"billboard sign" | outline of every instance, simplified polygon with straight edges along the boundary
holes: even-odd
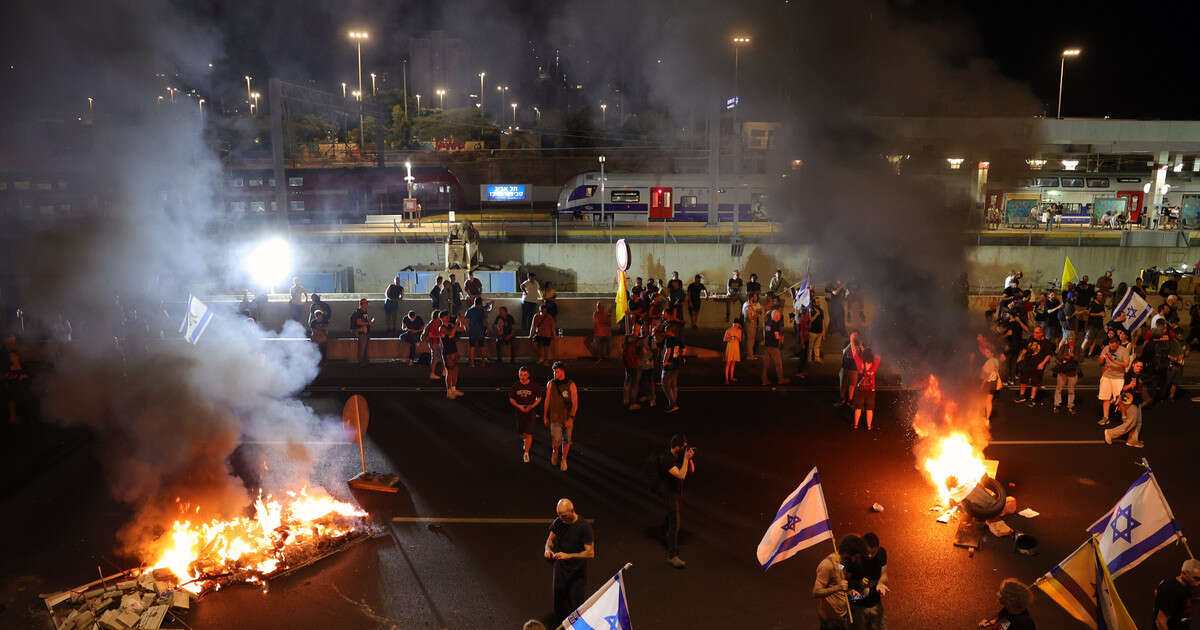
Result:
[[[531,185],[510,185],[485,185],[481,186],[481,197],[484,201],[503,202],[530,201]]]

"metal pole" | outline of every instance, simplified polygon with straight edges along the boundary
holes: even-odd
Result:
[[[406,120],[408,120],[409,116],[407,104],[408,99],[407,86],[407,58],[402,61],[403,86],[404,96],[404,115]]]
[[[362,77],[361,58],[361,39],[357,39],[358,80],[359,102],[360,134],[360,140],[359,144],[360,152],[360,160],[365,153],[364,109]]]
[[[740,214],[741,174],[742,170],[741,159],[741,145],[740,132],[737,121],[737,112],[740,105],[738,72],[740,48],[735,43],[735,92],[732,119],[733,123],[734,151],[734,160],[735,188],[733,198],[733,237],[734,241],[740,238]]]
[[[1063,77],[1065,69],[1065,55],[1060,55],[1060,77],[1058,99],[1057,119],[1061,119],[1062,92],[1063,88]]]

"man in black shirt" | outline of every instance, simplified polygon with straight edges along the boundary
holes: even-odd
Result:
[[[1035,406],[1038,392],[1041,386],[1044,375],[1044,369],[1052,357],[1052,342],[1045,337],[1044,330],[1041,326],[1034,326],[1033,335],[1018,357],[1018,363],[1020,367],[1020,383],[1018,396],[1014,402],[1021,402],[1025,400],[1026,387],[1030,388],[1028,402],[1030,406]]]
[[[755,295],[759,295],[761,292],[761,284],[758,280],[758,277],[756,273],[751,273],[748,281],[746,284],[746,293],[748,298]]]
[[[867,550],[862,555],[846,564],[849,599],[856,628],[867,630],[880,630],[887,628],[881,600],[888,592],[887,577],[887,551],[881,547],[877,534],[870,532],[861,537]]]
[[[666,287],[668,299],[673,307],[681,306],[685,295],[684,290],[684,286],[678,272],[676,271],[672,273],[672,278],[667,283]]]
[[[496,359],[497,363],[501,363],[503,350],[506,346],[508,348],[510,357],[510,364],[515,362],[515,320],[508,312],[506,307],[499,307],[499,312],[493,323],[493,328],[495,336],[496,354]]]
[[[701,275],[698,274],[694,276],[694,282],[687,286],[687,308],[692,328],[698,328],[697,322],[703,295],[706,289],[704,285],[701,281]]]
[[[515,410],[515,414],[518,431],[521,437],[523,446],[523,463],[530,463],[530,457],[529,453],[532,442],[532,435],[536,425],[538,407],[542,401],[540,387],[536,386],[531,382],[529,369],[523,366],[518,373],[518,382],[514,384],[510,390],[509,403]]]
[[[374,319],[368,312],[369,301],[364,297],[360,302],[360,306],[350,316],[349,330],[357,337],[357,351],[358,363],[363,366],[368,365],[368,349],[370,338],[370,329]]]
[[[557,516],[551,525],[544,549],[544,558],[554,561],[552,588],[554,604],[555,619],[563,620],[581,605],[586,599],[587,561],[594,557],[594,535],[591,525],[578,516],[570,499],[563,498],[556,505]]]
[[[1188,630],[1191,626],[1191,618],[1196,597],[1200,594],[1200,560],[1190,559],[1183,563],[1180,576],[1165,579],[1155,588],[1154,611],[1154,630]]]
[[[404,296],[404,290],[401,284],[402,277],[397,275],[392,282],[385,289],[385,297],[384,310],[388,336],[395,334],[397,318],[400,306]]]
[[[782,311],[777,308],[773,308],[765,315],[764,334],[764,346],[763,350],[761,374],[762,385],[765,387],[769,385],[768,374],[768,368],[773,365],[778,383],[783,385],[791,381],[783,375],[781,349],[783,339],[783,320]]]
[[[409,345],[410,353],[410,365],[415,365],[416,361],[416,352],[417,344],[420,342],[425,323],[423,319],[414,311],[410,310],[401,322],[403,332],[400,339]]]
[[[679,371],[684,361],[683,346],[678,333],[683,322],[670,317],[664,324],[664,332],[661,381],[664,393],[668,402],[666,413],[672,413],[679,410],[678,401],[679,394],[678,381]]]
[[[663,500],[663,506],[666,513],[663,525],[667,547],[668,563],[679,569],[685,568],[686,564],[678,555],[678,536],[680,524],[680,511],[683,483],[689,473],[694,472],[694,449],[689,447],[685,436],[677,434],[670,439],[668,451],[659,455],[657,465],[659,480],[659,492]]]

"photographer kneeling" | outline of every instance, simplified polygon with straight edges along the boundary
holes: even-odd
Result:
[[[661,454],[658,459],[657,465],[660,478],[660,490],[666,515],[664,524],[668,561],[673,567],[681,569],[686,567],[686,563],[678,556],[678,537],[680,526],[680,509],[682,498],[683,483],[688,474],[695,471],[694,461],[695,449],[689,447],[685,436],[677,434],[669,441],[669,451]]]

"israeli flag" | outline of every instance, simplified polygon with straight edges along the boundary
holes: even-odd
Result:
[[[1115,506],[1086,531],[1098,537],[1099,550],[1114,578],[1131,569],[1158,550],[1181,537],[1181,532],[1156,480],[1151,472],[1147,471],[1128,490]]]
[[[623,567],[595,593],[563,621],[561,626],[563,630],[632,630],[622,578]]]
[[[808,307],[811,305],[811,298],[810,277],[807,271],[805,277],[799,289],[797,290],[794,302],[799,306]]]
[[[1148,304],[1141,296],[1131,289],[1129,289],[1120,303],[1113,311],[1114,318],[1119,313],[1125,313],[1125,318],[1123,324],[1127,330],[1133,331],[1142,324],[1152,313],[1152,309]]]
[[[206,305],[193,295],[189,295],[186,314],[179,331],[189,343],[196,344],[212,320],[213,313]]]
[[[757,547],[757,559],[765,570],[775,563],[789,558],[802,550],[825,540],[831,540],[833,536],[816,466],[814,467],[797,489],[787,497],[781,505],[773,521]]]

